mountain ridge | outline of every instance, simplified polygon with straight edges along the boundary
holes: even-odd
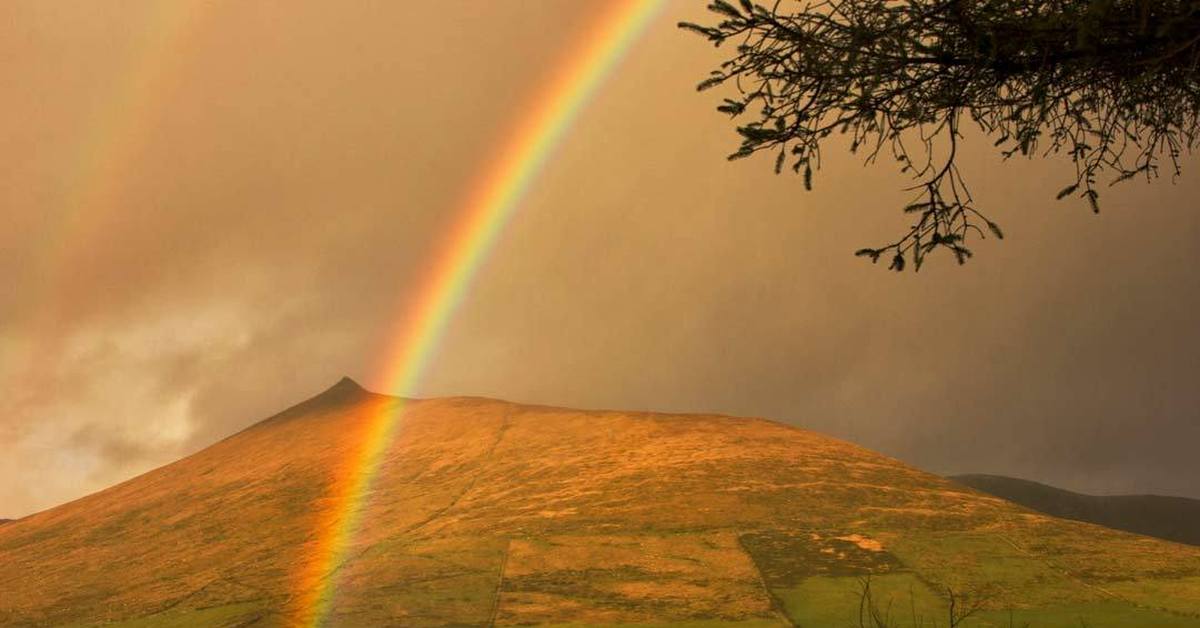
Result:
[[[347,380],[184,459],[85,497],[0,527],[0,584],[0,625],[114,624],[131,626],[288,625],[312,620],[298,575],[322,559],[323,521],[330,521],[338,479],[359,471],[348,465],[383,412],[399,420],[394,440],[385,450],[351,547],[336,562],[338,583],[328,619],[331,626],[562,623],[669,625],[703,620],[709,625],[839,625],[852,616],[858,579],[869,574],[877,591],[916,596],[912,604],[933,616],[945,605],[945,591],[993,587],[1000,592],[981,617],[1007,620],[1006,609],[1047,626],[1082,616],[1124,617],[1130,622],[1092,626],[1187,626],[1200,620],[1200,550],[1031,512],[848,442],[766,419],[558,408],[471,397],[407,400],[372,393]]]
[[[947,477],[956,482],[1052,516],[1091,523],[1129,532],[1192,545],[1200,546],[1200,500],[1185,497],[1148,494],[1108,495],[1095,495],[1075,492],[1034,481],[1006,476],[986,474],[964,474]]]

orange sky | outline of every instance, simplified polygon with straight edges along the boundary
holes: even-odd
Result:
[[[886,163],[868,168],[832,149],[809,194],[795,177],[771,175],[770,158],[728,163],[722,158],[737,145],[730,122],[712,109],[721,95],[692,90],[721,53],[672,27],[678,19],[700,19],[699,3],[676,0],[610,80],[536,184],[463,305],[425,382],[425,395],[476,394],[552,404],[765,415],[841,436],[934,471],[1007,473],[1091,491],[1144,491],[1196,495],[1200,354],[1197,177],[1129,185],[1107,192],[1102,215],[1052,198],[1072,174],[1066,161],[998,163],[986,141],[975,141],[963,165],[978,200],[1006,229],[1008,241],[981,243],[964,269],[937,258],[919,275],[894,276],[850,254],[900,233],[903,180]],[[461,191],[524,101],[600,5],[596,1],[482,2],[325,2],[212,2],[165,35],[155,2],[121,4],[9,2],[0,6],[7,85],[0,125],[0,269],[0,516],[22,515],[82,495],[206,445],[350,374],[372,388],[398,296],[416,283]]]

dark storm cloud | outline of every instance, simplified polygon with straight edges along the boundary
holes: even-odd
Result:
[[[719,95],[697,95],[692,89],[721,53],[673,28],[678,19],[698,17],[699,3],[676,2],[632,52],[548,164],[462,306],[425,380],[421,394],[482,394],[542,403],[764,415],[846,438],[935,471],[1008,473],[1095,491],[1150,491],[1200,496],[1196,458],[1200,327],[1194,324],[1200,281],[1194,262],[1200,240],[1196,177],[1112,189],[1098,218],[1079,205],[1051,200],[1071,171],[1063,162],[999,163],[979,140],[963,166],[980,204],[991,209],[1011,237],[983,244],[965,269],[939,259],[916,276],[894,276],[849,255],[853,249],[885,240],[903,228],[901,179],[885,164],[867,168],[831,150],[810,194],[793,178],[771,176],[769,160],[723,161],[736,142],[729,121],[711,110]],[[405,294],[423,274],[473,173],[484,167],[495,142],[600,2],[291,4],[285,13],[260,3],[216,3],[171,64],[171,87],[141,121],[144,138],[112,209],[89,216],[85,238],[66,242],[75,265],[61,277],[48,278],[44,256],[58,243],[87,122],[131,63],[138,33],[126,7],[72,20],[39,2],[3,7],[21,37],[5,38],[2,52],[22,60],[20,88],[5,96],[0,261],[7,275],[0,299],[0,515],[20,515],[81,495],[204,446],[350,375],[378,390]]]

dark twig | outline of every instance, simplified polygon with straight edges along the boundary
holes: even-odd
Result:
[[[735,42],[734,54],[698,86],[702,90],[731,83],[738,92],[717,108],[732,116],[753,118],[737,127],[743,141],[731,160],[763,152],[774,155],[777,173],[789,164],[811,189],[813,170],[820,168],[822,142],[836,134],[848,137],[851,152],[864,154],[867,164],[889,153],[902,171],[916,178],[915,197],[903,210],[914,218],[906,233],[890,244],[861,249],[856,253],[876,261],[885,257],[893,270],[919,269],[932,250],[949,250],[961,264],[971,257],[968,240],[1004,233],[976,207],[957,165],[962,122],[968,120],[993,139],[1004,157],[1067,154],[1075,165],[1075,177],[1057,197],[1078,196],[1097,212],[1101,174],[1110,172],[1114,184],[1137,176],[1156,177],[1164,159],[1177,177],[1182,153],[1195,147],[1200,107],[1200,0],[801,0],[765,6],[746,0],[713,0],[708,8],[720,17],[716,25],[679,24],[719,45]]]

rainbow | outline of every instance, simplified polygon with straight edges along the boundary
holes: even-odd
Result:
[[[601,14],[531,102],[528,112],[515,126],[495,156],[469,189],[457,218],[409,309],[390,337],[396,338],[381,370],[388,390],[399,397],[411,397],[447,326],[477,272],[511,218],[528,188],[601,84],[664,5],[664,0],[615,0],[607,3]],[[320,518],[311,559],[303,566],[293,595],[297,624],[319,626],[325,621],[336,591],[336,573],[358,528],[364,507],[382,458],[392,442],[403,404],[397,404],[369,419],[356,454],[337,475],[330,491],[331,505]]]
[[[100,239],[107,220],[121,212],[127,183],[134,177],[158,117],[173,93],[180,65],[188,59],[190,46],[208,25],[213,3],[180,0],[152,3],[145,12],[131,11],[123,14],[131,32],[137,34],[127,56],[128,64],[107,91],[97,95],[95,107],[87,111],[87,123],[82,128],[77,152],[67,170],[58,218],[45,222],[41,232],[32,236],[41,240],[40,253],[34,260],[36,275],[42,278],[23,301],[41,305],[30,311],[33,334],[39,341],[39,349],[24,357],[26,376],[35,379],[51,357],[59,354],[58,345],[64,335],[56,331],[61,317],[71,310],[72,280],[78,268],[88,266],[89,242]]]

